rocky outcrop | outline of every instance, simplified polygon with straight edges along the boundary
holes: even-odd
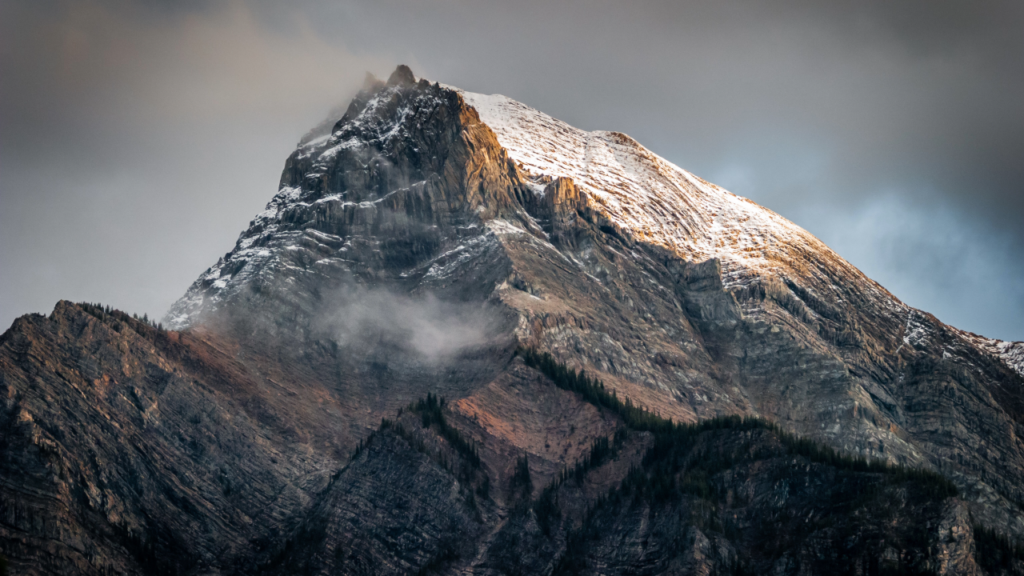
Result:
[[[581,228],[577,220],[582,218],[587,206],[586,195],[578,189],[570,178],[561,177],[552,181],[543,188],[539,199],[527,205],[529,207],[537,206],[531,212],[554,245],[571,249],[576,248],[576,235]]]
[[[292,402],[280,397],[286,386],[234,357],[231,344],[199,332],[184,334],[162,331],[120,313],[61,302],[50,316],[21,317],[0,341],[0,387],[5,401],[0,416],[2,440],[0,541],[15,574],[189,573],[201,566],[226,568],[224,561],[250,549],[251,540],[278,540],[288,529],[287,518],[310,505],[310,496],[325,487],[343,450],[344,435],[325,425],[325,411],[340,409],[290,391]],[[316,452],[299,448],[310,444],[320,446]]]

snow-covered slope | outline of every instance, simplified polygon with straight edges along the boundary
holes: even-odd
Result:
[[[992,339],[965,331],[958,331],[959,335],[979,348],[998,358],[1004,363],[1019,374],[1024,376],[1024,342],[1020,342],[1004,341],[996,339]]]
[[[501,95],[485,95],[461,92],[466,101],[474,107],[515,161],[529,174],[572,178],[597,204],[598,209],[616,224],[631,231],[637,239],[666,247],[691,260],[721,259],[725,287],[744,283],[754,276],[774,272],[790,273],[799,251],[815,251],[838,263],[844,262],[815,237],[781,216],[746,199],[735,195],[676,166],[648,150],[628,136],[617,132],[584,131]]]
[[[1013,342],[989,339],[985,339],[984,348],[994,354],[1018,373],[1024,376],[1024,342]]]
[[[502,95],[487,95],[457,90],[495,133],[499,142],[528,177],[569,177],[593,199],[596,209],[640,240],[668,248],[690,260],[699,261],[715,258],[721,262],[723,285],[728,289],[771,277],[816,277],[826,286],[835,280],[823,277],[822,270],[813,270],[815,261],[843,275],[845,280],[856,282],[871,298],[899,317],[912,317],[917,313],[867,277],[808,232],[770,210],[704,180],[653,153],[628,136],[618,132],[582,130]],[[1024,376],[1024,343],[993,340],[956,330],[960,336],[995,356]]]

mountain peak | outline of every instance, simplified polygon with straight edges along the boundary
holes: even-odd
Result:
[[[228,323],[235,338],[273,342],[329,339],[338,298],[373,290],[497,307],[504,341],[541,347],[612,382],[616,390],[681,422],[722,414],[763,414],[793,422],[794,427],[840,448],[908,464],[942,458],[912,426],[900,403],[917,401],[910,381],[927,382],[939,367],[961,379],[966,394],[1002,399],[1000,382],[1021,380],[1013,368],[1016,349],[976,344],[931,316],[905,305],[804,230],[780,216],[681,169],[619,132],[583,131],[504,96],[476,94],[420,80],[402,65],[382,88],[361,92],[332,130],[299,146],[287,161],[278,194],[241,236],[233,251],[200,277],[167,316],[171,329],[207,324],[212,317]],[[985,479],[1006,487],[1017,472]],[[992,427],[1008,416],[992,407]],[[397,360],[393,354],[388,362],[411,366],[420,360]],[[1017,403],[1008,397],[1006,411],[1018,414]],[[388,316],[397,304],[370,316]],[[792,367],[779,371],[780,358]]]
[[[388,86],[411,85],[416,83],[416,78],[411,70],[407,65],[402,64],[397,66],[393,73],[389,76],[387,83]]]

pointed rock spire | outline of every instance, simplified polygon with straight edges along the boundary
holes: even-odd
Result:
[[[415,83],[416,79],[413,73],[409,67],[403,64],[398,66],[390,76],[387,82],[387,86],[406,85],[410,85]]]

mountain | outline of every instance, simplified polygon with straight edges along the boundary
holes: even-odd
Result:
[[[313,128],[286,161],[279,191],[224,257],[200,276],[157,327],[107,307],[60,302],[51,315],[21,317],[0,339],[0,478],[0,550],[20,573],[328,574],[741,573],[814,574],[839,569],[854,573],[1024,574],[1024,552],[1011,543],[1024,536],[1024,344],[995,341],[956,329],[901,302],[795,224],[666,162],[622,133],[582,131],[502,96],[479,95],[424,80],[400,66],[385,83],[371,77],[341,117]]]

